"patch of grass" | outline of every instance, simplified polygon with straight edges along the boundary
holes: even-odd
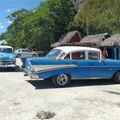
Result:
[[[54,112],[46,111],[41,111],[37,113],[36,116],[38,118],[42,120],[46,119],[50,119],[54,117],[56,114]]]

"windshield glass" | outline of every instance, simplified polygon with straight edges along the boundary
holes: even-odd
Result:
[[[0,48],[0,52],[7,53],[12,53],[14,51],[10,48]]]
[[[53,49],[44,57],[47,57],[55,59],[60,55],[61,51],[62,50],[57,49]]]

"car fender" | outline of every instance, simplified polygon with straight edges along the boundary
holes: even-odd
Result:
[[[41,79],[42,78],[45,79],[50,78],[56,76],[60,74],[68,74],[72,79],[73,75],[73,70],[74,70],[76,66],[73,66],[73,67],[59,68],[53,69],[55,70],[49,70],[45,71],[41,72],[43,71],[39,72],[41,71],[37,72],[37,73]]]

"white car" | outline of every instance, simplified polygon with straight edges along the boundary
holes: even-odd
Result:
[[[16,57],[20,58],[27,57],[37,57],[39,55],[37,53],[28,49],[21,48],[21,49],[16,50],[15,53]]]

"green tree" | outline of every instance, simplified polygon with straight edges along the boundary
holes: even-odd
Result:
[[[69,26],[73,20],[75,15],[76,15],[77,11],[75,4],[75,0],[47,0],[50,13],[49,11],[50,18],[53,20],[54,26],[54,31],[55,39],[58,40],[62,34],[63,34],[69,31]]]
[[[55,42],[55,40],[57,41],[61,35],[68,31],[69,25],[73,20],[74,17],[76,13],[76,9],[75,7],[74,0],[69,0],[65,1],[61,0],[45,0],[44,2],[39,5],[36,9],[32,10],[27,10],[23,9],[16,11],[12,13],[8,16],[8,19],[12,21],[12,23],[8,28],[6,32],[4,33],[4,37],[8,40],[8,44],[11,45],[16,48],[25,47],[32,48],[36,48],[37,50],[41,50],[47,52],[50,48],[51,43]]]
[[[81,30],[85,30],[86,34],[93,34],[106,32],[115,33],[120,32],[120,26],[119,28],[120,22],[119,24],[120,20],[120,13],[119,15],[120,7],[120,1],[116,0],[85,0],[85,2],[81,5],[77,14],[75,17],[74,21],[75,25],[80,27],[81,28],[83,29]]]

